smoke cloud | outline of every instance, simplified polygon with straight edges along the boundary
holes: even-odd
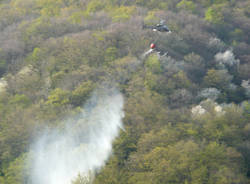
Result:
[[[51,130],[51,129],[45,131],[42,136],[39,137],[32,148],[33,156],[30,160],[31,164],[31,174],[30,183],[35,184],[69,184],[76,178],[79,173],[85,175],[90,171],[93,173],[99,170],[105,163],[111,153],[113,140],[117,137],[122,126],[122,119],[124,115],[123,110],[123,97],[116,89],[103,89],[95,92],[90,100],[85,105],[81,113],[73,117],[69,118],[56,129]]]

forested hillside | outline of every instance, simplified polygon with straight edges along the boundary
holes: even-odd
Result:
[[[58,127],[63,119],[80,111],[93,91],[104,84],[115,86],[122,92],[125,100],[125,116],[123,120],[124,128],[113,145],[113,153],[106,165],[95,175],[94,184],[250,184],[250,11],[250,0],[244,0],[0,0],[0,184],[26,184],[28,175],[26,160],[32,139],[43,131],[43,127]],[[144,25],[154,25],[165,19],[165,23],[173,33],[154,32],[150,29],[143,29]],[[143,54],[150,48],[150,43],[154,43],[164,52],[169,53],[165,56],[153,53],[143,58]],[[86,182],[80,176],[72,183],[77,184]]]

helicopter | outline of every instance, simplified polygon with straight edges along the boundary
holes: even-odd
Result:
[[[152,26],[148,26],[143,24],[143,28],[150,29],[155,32],[157,31],[160,32],[171,33],[170,29],[168,28],[166,24],[164,24],[165,20],[161,20],[160,23],[157,24]],[[149,50],[144,53],[144,56],[146,56],[154,52],[158,54],[159,57],[167,56],[168,54],[168,52],[162,51],[158,47],[157,48],[155,43],[151,43],[150,48]]]
[[[143,25],[143,28],[150,29],[151,29],[156,32],[156,31],[161,32],[171,33],[170,29],[168,28],[166,24],[164,24],[165,20],[161,20],[160,23],[157,24],[152,26]]]

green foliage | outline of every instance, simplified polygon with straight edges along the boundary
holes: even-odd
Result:
[[[226,165],[228,164],[227,159],[231,159],[228,154],[229,150],[226,150],[225,147],[213,142],[207,145],[203,148],[200,148],[195,142],[191,141],[185,142],[181,141],[176,144],[172,146],[165,147],[156,147],[150,152],[142,157],[133,157],[133,164],[131,161],[131,167],[136,167],[134,168],[137,172],[133,173],[131,178],[129,179],[129,183],[142,183],[147,177],[147,183],[202,183],[206,182],[211,183],[219,183],[223,180],[226,182],[232,182],[241,181],[241,177],[236,175],[237,174],[230,175],[235,171]],[[219,174],[213,175],[214,172]],[[219,158],[219,162],[215,161]],[[140,176],[144,172],[143,177]],[[235,152],[234,149],[230,152]],[[151,177],[148,178],[147,175]]]
[[[79,86],[73,91],[71,97],[70,95],[70,100],[71,104],[76,105],[74,106],[79,106],[83,105],[83,104],[90,96],[90,94],[94,88],[94,84],[89,81],[83,83]]]
[[[72,13],[72,14],[69,19],[71,20],[69,21],[75,24],[80,24],[82,21],[84,17],[85,15],[86,17],[86,15],[85,11],[79,11]]]
[[[28,182],[29,172],[29,167],[27,158],[27,154],[23,154],[17,158],[12,162],[10,163],[8,167],[4,172],[5,174],[3,178],[3,183],[8,184],[17,184],[26,183]],[[0,177],[0,182],[1,180],[1,175]]]
[[[7,64],[5,60],[1,60],[0,58],[0,76],[2,76],[5,72],[7,68]]]
[[[157,16],[155,16],[156,11],[149,11],[148,14],[144,19],[145,24],[149,25],[154,24],[157,22],[161,21],[160,20]]]
[[[204,75],[205,70],[205,66],[204,59],[200,56],[194,53],[190,53],[192,54],[185,55],[184,58],[186,66],[186,72],[188,76],[188,78],[195,82],[201,83],[199,82],[201,82]]]
[[[119,162],[119,166],[121,167],[124,166],[125,163],[131,153],[132,152],[136,151],[136,141],[132,139],[134,138],[127,133],[126,132],[122,132],[120,137],[114,144],[114,151]]]
[[[147,87],[151,90],[157,90],[157,78],[158,80],[157,76],[158,75],[156,75],[151,72],[147,72],[146,76],[145,85]]]
[[[61,106],[66,104],[69,103],[69,94],[68,92],[63,90],[59,88],[56,88],[56,89],[52,91],[48,97],[48,101],[47,99],[46,104],[56,106]]]
[[[177,8],[180,9],[187,10],[185,11],[195,12],[196,6],[192,1],[184,0],[183,0],[177,4]]]
[[[235,1],[223,0],[202,0],[198,1],[186,0],[69,0],[5,0],[0,2],[0,75],[6,82],[6,87],[0,89],[0,183],[12,184],[28,183],[27,178],[26,153],[33,135],[37,133],[33,130],[41,126],[60,126],[60,121],[69,115],[77,113],[91,95],[92,91],[101,84],[111,83],[119,87],[125,97],[125,107],[124,128],[113,144],[113,153],[103,168],[97,174],[93,184],[158,184],[166,183],[175,184],[234,184],[248,184],[250,175],[250,124],[249,90],[247,86],[241,86],[243,80],[248,80],[250,76],[249,63],[250,54],[249,25],[250,10],[248,0]],[[228,64],[219,65],[215,55],[231,49],[234,57],[240,60],[239,64],[232,66]],[[221,92],[216,103],[210,100],[201,102],[198,93],[206,88],[215,88]],[[149,29],[143,29],[143,24],[154,25],[163,19],[172,30],[171,34],[153,32]],[[144,58],[142,56],[152,42],[156,43],[159,50],[168,52],[168,56],[160,57],[154,53]],[[72,183],[89,183],[88,178],[81,173]],[[203,113],[197,114],[192,109],[198,105],[205,109]],[[223,62],[230,63],[230,56],[225,55]],[[217,102],[226,104],[220,106]]]
[[[107,62],[115,60],[117,58],[116,54],[117,56],[117,48],[113,47],[110,47],[106,49],[105,54],[105,62]]]
[[[23,32],[22,36],[23,42],[24,40],[27,44],[29,43],[32,45],[29,47],[35,47],[43,40],[41,39],[47,38],[49,37],[49,33],[48,30],[52,25],[49,20],[50,19],[41,17],[39,18],[34,20],[30,23],[23,21],[25,22],[22,22],[21,28],[23,28]]]
[[[218,70],[210,69],[209,71],[208,69],[206,76],[204,78],[204,82],[207,86],[211,87],[220,88],[224,88],[228,85],[229,85],[230,82],[232,78],[227,72],[228,71],[222,70]]]
[[[92,0],[94,1],[90,1],[87,6],[86,9],[86,15],[88,16],[92,13],[102,10],[105,6],[104,2],[101,0]]]
[[[32,13],[36,10],[35,5],[36,7],[36,2],[31,0],[27,0],[23,1],[21,0],[14,0],[16,1],[12,1],[11,4],[15,10],[15,11],[20,12],[21,15],[26,15]]]
[[[41,49],[39,48],[34,48],[33,52],[32,53],[28,59],[29,61],[35,63],[39,62],[39,61],[42,56],[42,54],[43,54]]]
[[[153,71],[151,72],[158,74],[162,72],[162,70],[160,62],[157,55],[152,55],[148,57],[147,61],[145,61],[145,65],[149,71]]]
[[[31,103],[30,99],[26,96],[24,95],[20,95],[18,94],[14,96],[9,100],[9,104],[13,106],[19,106],[23,108],[28,107]]]
[[[114,22],[125,21],[131,18],[131,17],[135,11],[137,9],[133,6],[129,6],[131,7],[126,6],[122,6],[118,8],[116,8],[113,12],[112,10],[111,15],[112,19]]]
[[[249,102],[245,102],[244,105],[244,116],[247,120],[248,122],[250,119],[250,103]]]
[[[244,34],[242,30],[240,29],[236,29],[230,33],[230,35],[233,41],[234,40],[239,41],[243,39]]]
[[[98,32],[94,32],[92,35],[98,40],[100,41],[104,41],[105,39],[105,35],[108,34],[104,31],[100,31],[102,32],[99,31]],[[113,47],[110,47],[111,51],[113,50],[111,49],[117,49]]]
[[[223,24],[224,22],[224,16],[222,11],[224,6],[226,5],[224,4],[217,4],[219,5],[214,5],[208,8],[205,14],[205,20],[210,22],[214,24]]]
[[[42,8],[41,9],[40,11],[42,16],[58,16],[60,13],[60,9],[63,5],[63,1],[61,0],[39,0],[37,3],[38,7]]]
[[[85,175],[78,174],[77,178],[73,181],[72,180],[72,184],[91,184],[93,181],[93,177],[90,171],[88,174],[88,175],[85,176]]]
[[[54,73],[51,77],[51,85],[54,87],[58,86],[58,85],[63,79],[66,75],[65,71],[60,71],[56,73]]]
[[[136,4],[143,6],[145,6],[151,9],[166,9],[168,8],[168,4],[170,4],[164,0],[158,0],[160,1],[154,0],[136,0]]]
[[[201,1],[202,5],[203,5],[207,7],[215,4],[223,4],[228,2],[230,0],[203,0]]]
[[[178,88],[183,88],[181,87],[187,88],[191,87],[191,83],[184,72],[182,71],[179,72],[173,76],[174,81],[175,79],[175,83],[177,87]]]

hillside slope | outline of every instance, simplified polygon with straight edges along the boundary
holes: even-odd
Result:
[[[0,183],[9,184],[18,184],[25,183],[29,173],[25,172],[27,155],[33,138],[41,133],[45,127],[60,127],[60,122],[66,117],[78,112],[94,90],[104,84],[115,86],[123,93],[125,100],[124,130],[113,145],[114,151],[106,166],[97,174],[93,183],[124,184],[203,183],[229,183],[246,184],[250,182],[250,12],[250,2],[246,0],[129,0],[0,0],[0,7]],[[154,25],[160,22],[163,19],[173,33],[168,34],[155,32],[149,29],[143,29],[143,25]],[[143,59],[142,55],[148,50],[151,43],[155,43],[160,50],[169,53],[161,58],[156,52]]]

